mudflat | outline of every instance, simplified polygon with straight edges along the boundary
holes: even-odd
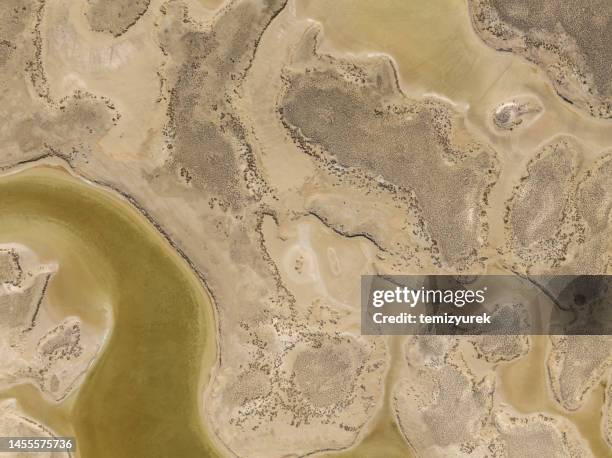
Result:
[[[109,193],[82,182],[64,170],[47,167],[38,167],[0,178],[0,239],[25,244],[48,258],[59,259],[59,273],[81,270],[92,283],[75,281],[80,277],[71,276],[71,281],[51,281],[54,298],[72,313],[88,317],[96,306],[110,306],[113,326],[102,353],[88,373],[67,414],[71,426],[77,438],[80,455],[89,457],[118,456],[214,456],[215,450],[202,424],[200,403],[202,386],[206,384],[216,357],[215,330],[211,299],[185,263],[143,217],[127,204]],[[62,251],[68,245],[73,249]]]

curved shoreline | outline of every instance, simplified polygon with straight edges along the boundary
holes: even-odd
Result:
[[[215,330],[215,335],[206,334],[206,339],[211,345],[214,340],[214,354],[211,355],[212,348],[205,349],[204,359],[200,361],[201,371],[198,378],[197,403],[197,409],[200,427],[206,434],[210,442],[214,442],[214,449],[223,449],[215,438],[214,433],[208,426],[203,410],[204,387],[208,384],[219,363],[218,357],[219,353],[217,334],[218,330],[218,320],[216,316],[216,307],[214,299],[208,290],[202,274],[156,221],[152,218],[150,214],[129,195],[121,191],[81,176],[61,158],[50,155],[44,155],[36,160],[17,164],[12,167],[4,168],[5,172],[1,177],[8,177],[37,167],[60,168],[66,176],[83,186],[91,186],[101,192],[109,199],[114,200],[128,210],[132,215],[139,219],[143,218],[155,227],[146,229],[154,236],[158,238],[160,233],[168,244],[163,249],[174,258],[174,262],[183,272],[184,276],[192,285],[197,287],[211,305],[211,309],[201,309],[200,312],[203,316],[208,315],[206,319]],[[198,282],[191,275],[195,272],[199,280]],[[91,379],[91,372],[87,378]]]

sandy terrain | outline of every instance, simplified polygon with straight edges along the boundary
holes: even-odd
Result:
[[[0,286],[0,307],[2,315],[2,337],[1,346],[4,358],[4,362],[0,375],[0,385],[2,389],[27,382],[36,385],[48,398],[58,401],[65,399],[78,385],[91,365],[105,338],[105,330],[99,330],[83,324],[78,317],[69,316],[58,319],[57,312],[49,302],[46,293],[57,269],[57,265],[40,263],[34,252],[22,245],[4,245],[0,246],[3,283]]]
[[[13,400],[0,402],[0,434],[4,437],[26,437],[49,438],[58,436],[46,427],[35,420],[22,414],[17,403]],[[73,455],[68,452],[39,452],[35,453],[21,452],[16,453],[4,453],[8,456],[21,458],[40,457],[68,457]]]
[[[5,172],[47,164],[60,166],[132,204],[168,242],[209,292],[215,305],[217,361],[201,370],[213,373],[199,397],[203,427],[212,434],[219,455],[251,457],[320,456],[552,456],[604,456],[611,447],[609,386],[612,340],[606,338],[558,339],[519,337],[500,340],[361,336],[360,331],[360,274],[557,272],[610,273],[610,222],[612,205],[608,87],[603,82],[610,58],[594,40],[592,49],[581,44],[585,16],[561,34],[572,55],[541,51],[557,32],[539,15],[527,26],[518,5],[503,19],[490,2],[338,2],[334,13],[321,1],[231,0],[227,2],[94,0],[9,0],[0,5],[0,168]],[[44,286],[58,266],[36,263],[30,250],[0,246],[0,306],[9,311],[10,330],[2,331],[4,364],[0,367],[0,385],[8,388],[25,377],[47,396],[59,401],[72,393],[105,337],[83,317],[44,315]],[[75,356],[68,364],[62,349]]]

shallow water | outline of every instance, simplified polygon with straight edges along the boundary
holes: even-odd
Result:
[[[50,284],[50,298],[63,314],[77,314],[92,324],[101,323],[102,309],[111,303],[114,325],[103,352],[87,376],[79,392],[60,405],[43,402],[27,387],[19,387],[1,396],[15,395],[28,414],[38,417],[59,431],[75,430],[80,457],[197,457],[218,455],[201,422],[201,394],[216,356],[215,329],[211,300],[187,265],[140,214],[123,201],[56,168],[37,167],[0,179],[0,242],[17,242],[29,246],[44,260],[58,260],[60,267],[57,277]]]

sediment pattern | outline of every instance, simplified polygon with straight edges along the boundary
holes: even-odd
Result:
[[[545,71],[561,97],[595,117],[612,118],[612,87],[610,83],[610,66],[612,62],[612,52],[609,44],[612,37],[611,8],[608,2],[600,0],[590,0],[586,2],[569,1],[560,3],[549,0],[530,1],[525,0],[469,0],[472,18],[476,30],[487,44],[499,50],[509,50],[527,58]]]
[[[399,91],[391,63],[381,58],[378,62],[368,62],[369,67],[363,68],[354,63],[315,55],[298,67],[289,68],[285,74],[286,88],[278,109],[284,123],[299,146],[336,174],[344,174],[343,169],[356,169],[374,184],[381,179],[391,187],[392,192],[413,193],[425,226],[444,260],[450,264],[462,264],[475,258],[486,236],[485,214],[488,190],[494,184],[498,172],[495,154],[490,148],[470,138],[458,144],[456,140],[457,116],[447,104],[436,99],[410,100]]]
[[[483,54],[473,55],[465,74],[474,77],[473,97],[450,76],[432,88],[416,85],[400,73],[402,56],[349,54],[333,47],[332,32],[300,17],[300,8],[284,0],[230,0],[212,9],[194,0],[93,0],[81,1],[6,0],[0,6],[0,171],[44,163],[64,168],[121,196],[145,215],[203,282],[214,299],[218,358],[209,380],[202,380],[202,421],[222,454],[270,458],[342,451],[370,457],[373,443],[384,457],[408,449],[420,456],[596,456],[610,446],[610,341],[606,336],[546,338],[542,350],[531,336],[401,337],[362,337],[359,327],[359,276],[378,273],[609,273],[612,166],[607,121],[612,115],[612,87],[610,83],[610,5],[600,0],[577,2],[470,0],[451,40],[467,40],[472,28],[496,53],[476,41]],[[1,391],[28,382],[50,402],[60,403],[78,390],[103,340],[77,315],[51,319],[49,288],[62,266],[31,261],[22,246],[1,245],[0,254]],[[531,411],[520,411],[505,386],[504,375],[537,354],[540,371],[531,375],[546,388]],[[13,403],[0,405],[3,433],[52,434]],[[594,399],[606,385],[601,436],[584,434]],[[512,69],[526,58],[540,68],[519,85],[512,82]],[[495,69],[478,67],[493,54],[508,58],[492,86],[482,84]],[[431,1],[434,22],[449,4]],[[519,323],[523,316],[500,316]],[[400,18],[414,28],[412,16]]]

